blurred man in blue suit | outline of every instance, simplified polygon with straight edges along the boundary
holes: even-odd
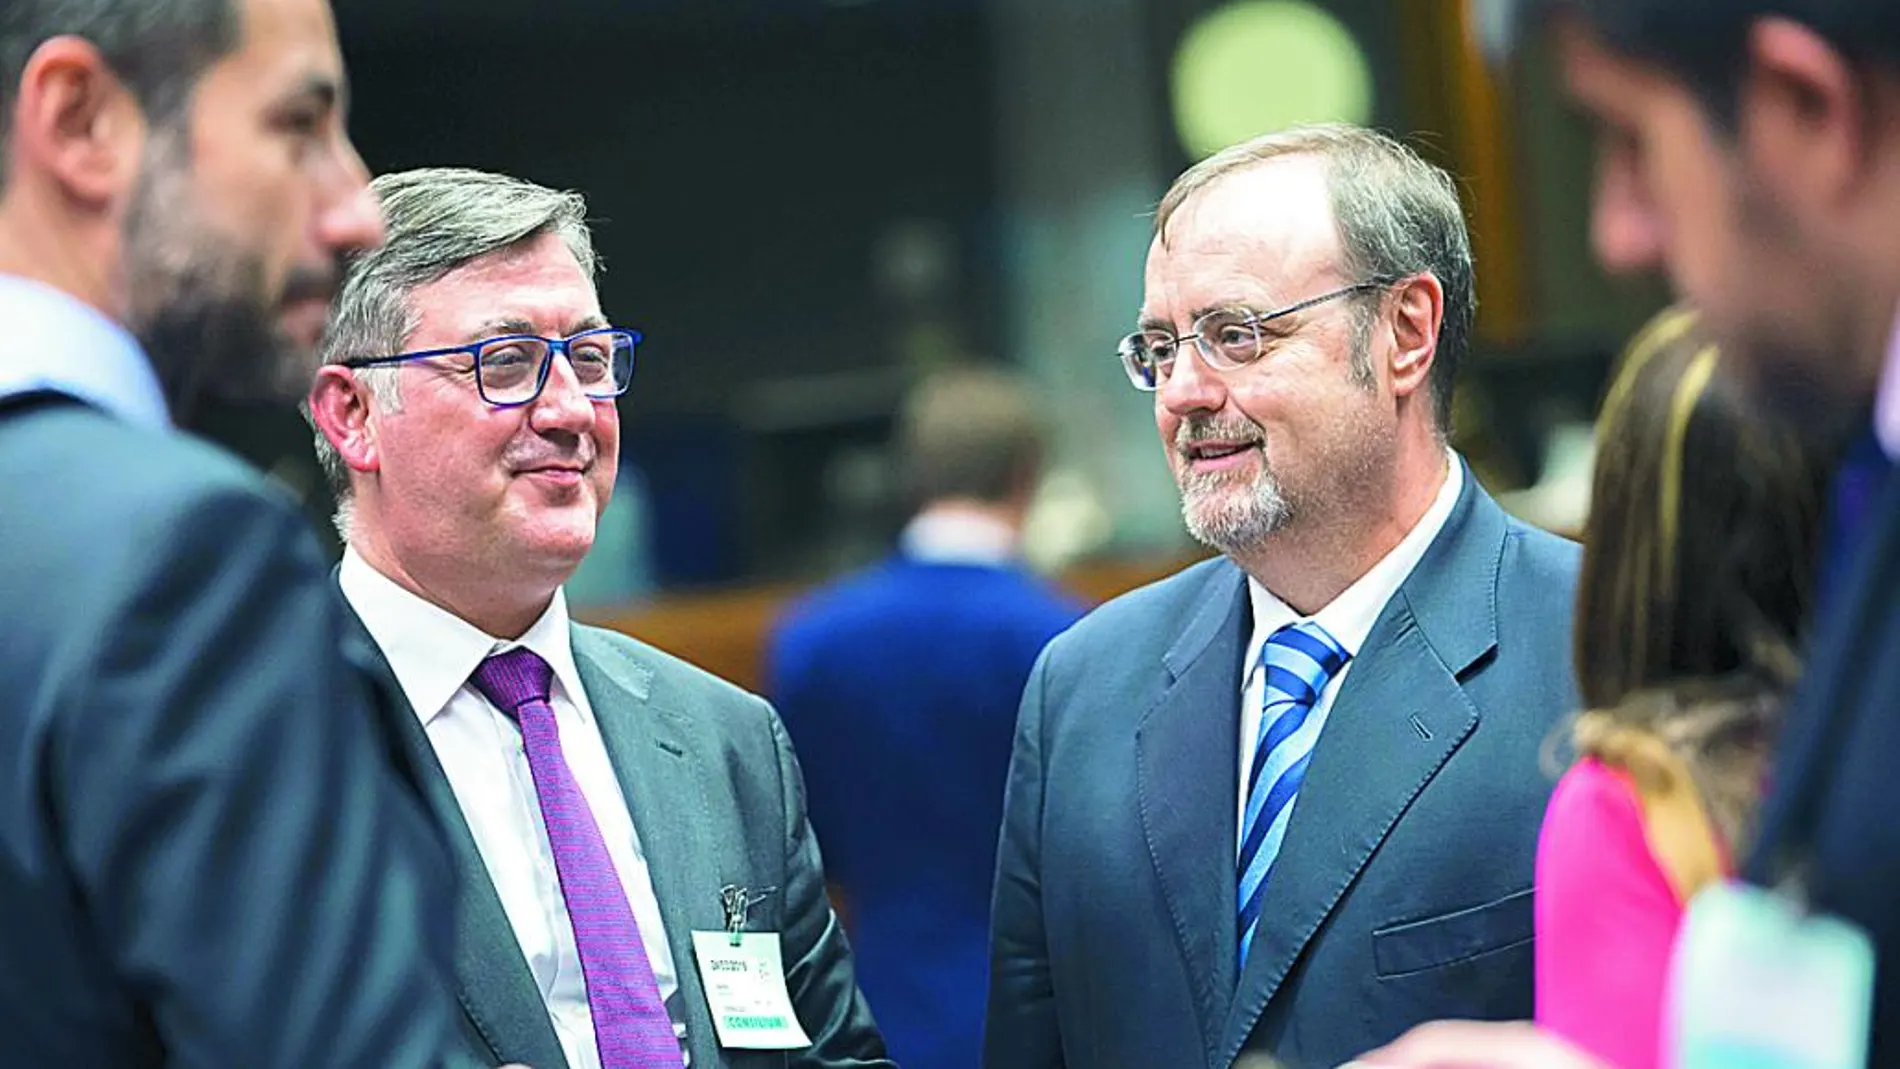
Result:
[[[897,442],[918,510],[893,557],[795,605],[773,638],[770,688],[805,763],[814,825],[825,848],[828,869],[846,901],[863,987],[897,1061],[908,1069],[969,1069],[977,1063],[986,978],[989,887],[1014,721],[1023,684],[1042,646],[1078,616],[1080,607],[1027,572],[1017,553],[1023,519],[1038,476],[1042,446],[1038,419],[1026,390],[1004,372],[960,368],[924,380],[901,414]]]
[[[1538,769],[1541,744],[1576,701],[1568,657],[1577,547],[1508,519],[1446,443],[1454,378],[1473,315],[1473,266],[1453,182],[1393,140],[1360,128],[1324,125],[1264,136],[1212,156],[1180,177],[1158,208],[1139,325],[1120,350],[1131,383],[1153,393],[1159,434],[1180,488],[1188,530],[1224,555],[1107,604],[1048,645],[1025,692],[1011,771],[996,885],[992,985],[983,1063],[991,1069],[1220,1069],[1267,1054],[1291,1066],[1330,1066],[1431,1016],[1514,1018],[1531,1014],[1532,856],[1551,781]]]

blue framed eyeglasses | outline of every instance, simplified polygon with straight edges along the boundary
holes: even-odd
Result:
[[[605,326],[558,339],[524,334],[502,335],[459,346],[347,360],[340,365],[353,369],[392,365],[432,358],[463,356],[471,358],[478,392],[486,403],[497,408],[516,407],[532,403],[540,396],[549,378],[555,355],[565,355],[584,394],[592,400],[610,400],[627,391],[633,374],[637,345],[644,339],[639,331]]]

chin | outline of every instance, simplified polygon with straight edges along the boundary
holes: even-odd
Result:
[[[518,557],[545,562],[549,568],[566,567],[570,569],[577,566],[594,545],[594,529],[592,523],[583,525],[546,526],[527,533],[517,541],[515,553]]]

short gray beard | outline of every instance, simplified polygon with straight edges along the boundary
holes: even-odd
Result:
[[[1240,485],[1234,480],[1217,476],[1188,475],[1182,482],[1182,514],[1190,535],[1203,545],[1228,555],[1245,553],[1259,548],[1273,535],[1288,526],[1294,510],[1269,472],[1247,486]]]
[[[1177,472],[1183,520],[1191,536],[1203,545],[1228,555],[1255,550],[1293,521],[1295,511],[1267,464],[1263,431],[1252,423],[1239,427],[1204,419],[1183,421],[1173,443],[1177,454],[1198,438],[1251,437],[1261,440],[1262,470],[1252,481],[1228,473],[1196,473],[1184,470]]]

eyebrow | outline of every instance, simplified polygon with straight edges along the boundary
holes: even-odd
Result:
[[[281,97],[280,105],[287,106],[302,101],[313,103],[326,110],[340,110],[346,103],[346,91],[335,76],[327,73],[312,72],[306,74]]]
[[[513,335],[539,336],[536,326],[528,320],[516,317],[486,320],[466,335],[468,344],[500,336]],[[587,331],[609,327],[611,323],[601,314],[591,313],[571,322],[561,336],[569,336]]]
[[[1194,308],[1189,315],[1189,324],[1197,322],[1205,316],[1214,312],[1245,313],[1264,315],[1275,309],[1261,309],[1245,303],[1228,302]],[[1173,333],[1172,323],[1153,316],[1146,316],[1139,321],[1138,330],[1152,330]]]

